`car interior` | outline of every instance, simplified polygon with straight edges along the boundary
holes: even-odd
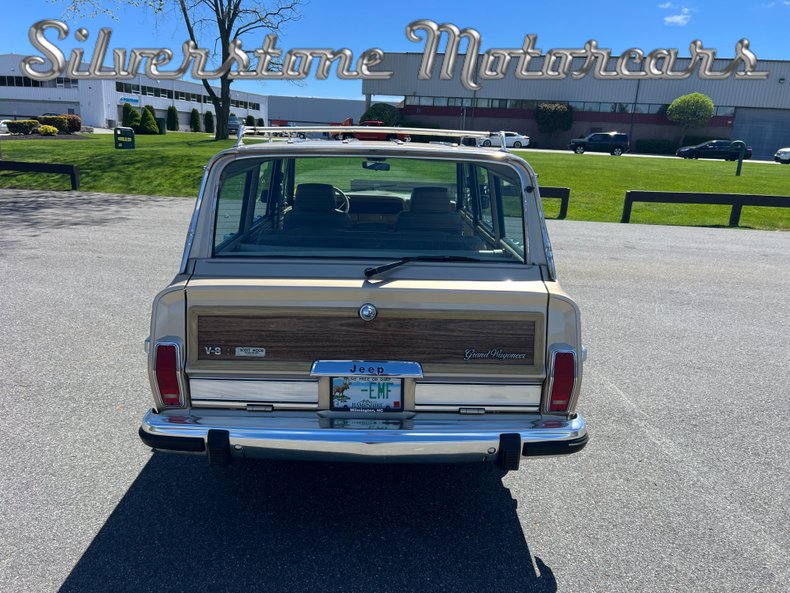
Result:
[[[515,173],[500,165],[497,170],[474,163],[435,161],[396,163],[406,159],[333,159],[327,156],[324,163],[301,163],[299,158],[261,160],[251,164],[248,159],[229,165],[225,170],[218,198],[215,243],[215,256],[290,254],[305,254],[319,250],[321,255],[359,256],[360,251],[382,250],[388,258],[435,252],[523,262],[524,232],[520,184]],[[388,175],[391,166],[400,173]]]

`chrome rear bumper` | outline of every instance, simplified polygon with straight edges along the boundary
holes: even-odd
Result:
[[[588,437],[585,420],[580,416],[572,419],[545,418],[535,414],[494,414],[477,417],[460,417],[456,414],[422,413],[407,415],[394,415],[389,418],[350,417],[328,412],[284,412],[262,413],[239,410],[194,410],[152,411],[146,414],[139,432],[141,439],[154,449],[209,454],[218,442],[234,458],[257,458],[385,462],[473,462],[501,460],[500,448],[503,442],[516,442],[520,456],[563,455],[579,451],[586,445]]]

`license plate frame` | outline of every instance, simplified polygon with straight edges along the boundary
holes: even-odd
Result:
[[[372,413],[401,412],[403,408],[403,378],[379,376],[357,376],[342,376],[330,378],[330,410],[335,411],[353,413]]]

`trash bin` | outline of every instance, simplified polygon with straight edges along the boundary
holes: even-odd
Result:
[[[135,133],[133,129],[128,127],[115,127],[114,131],[115,149],[135,149]]]
[[[159,130],[159,134],[162,135],[166,134],[167,129],[166,126],[166,119],[164,118],[156,118],[156,122]]]

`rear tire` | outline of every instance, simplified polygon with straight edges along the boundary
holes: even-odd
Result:
[[[513,145],[515,149],[516,148],[520,148],[522,147],[522,143],[519,141],[515,141]]]
[[[621,156],[623,153],[623,148],[621,147],[616,147],[612,150],[611,154],[614,156]]]
[[[585,150],[584,146],[577,146],[574,148],[574,152],[577,154],[582,154],[586,151]]]
[[[485,140],[482,142],[482,146],[486,147],[490,147],[492,145],[490,140]]]

